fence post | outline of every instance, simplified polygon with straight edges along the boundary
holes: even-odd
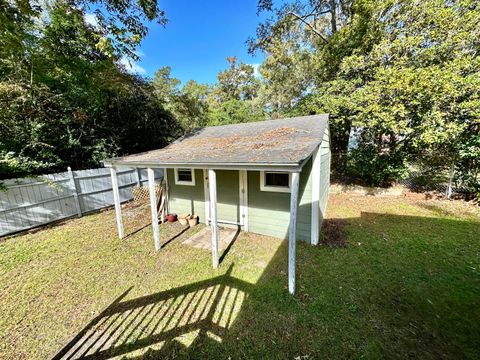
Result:
[[[78,217],[82,217],[82,213],[79,200],[78,191],[75,180],[74,174],[70,167],[67,168],[67,169],[70,180],[71,186],[72,192],[73,190],[73,195],[77,211]]]
[[[141,187],[141,178],[140,169],[137,167],[135,168],[136,176],[137,187]]]
[[[449,182],[446,191],[446,195],[447,199],[450,199],[452,194],[452,185],[454,173],[454,163],[452,163],[449,174]]]

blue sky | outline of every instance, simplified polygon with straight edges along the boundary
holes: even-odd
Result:
[[[139,49],[140,61],[134,66],[138,72],[151,77],[157,69],[164,66],[171,66],[173,76],[180,79],[184,83],[191,79],[204,83],[212,83],[216,81],[216,74],[227,66],[226,57],[233,55],[243,62],[250,64],[259,64],[263,57],[260,53],[254,57],[248,54],[246,43],[247,37],[255,35],[256,26],[263,19],[256,14],[257,0],[212,0],[206,1],[169,0],[160,2],[160,6],[165,10],[169,21],[165,28],[156,24],[149,25],[149,33],[142,43]]]

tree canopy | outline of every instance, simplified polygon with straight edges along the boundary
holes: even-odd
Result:
[[[159,68],[152,80],[130,74],[121,64],[123,59],[136,59],[136,48],[146,33],[145,21],[156,21],[164,26],[168,21],[156,1],[54,1],[46,5],[17,0],[13,1],[0,0],[0,104],[4,110],[0,115],[0,138],[1,177],[55,170],[70,165],[78,168],[98,165],[101,158],[162,147],[179,135],[199,127],[327,112],[330,116],[335,171],[343,176],[373,185],[387,185],[406,176],[413,158],[442,167],[454,165],[457,179],[479,192],[480,124],[480,26],[480,4],[475,0],[386,0],[293,0],[280,3],[269,0],[258,0],[258,11],[268,13],[267,19],[247,42],[250,52],[263,52],[265,59],[258,70],[232,56],[227,58],[225,69],[220,70],[215,84],[201,84],[193,80],[183,84],[171,75],[171,67]]]
[[[259,26],[256,38],[250,40],[251,51],[264,51],[268,57],[260,69],[267,85],[267,102],[271,102],[272,108],[281,114],[307,114],[330,112],[334,153],[346,155],[336,164],[345,169],[349,167],[359,177],[370,184],[385,184],[400,178],[406,169],[406,161],[413,156],[430,156],[441,151],[445,156],[444,161],[449,163],[474,152],[471,148],[465,153],[460,150],[466,143],[477,143],[479,135],[480,86],[479,79],[479,37],[480,10],[478,2],[473,0],[457,1],[429,0],[420,2],[408,0],[373,1],[361,0],[353,2],[335,0],[331,1],[294,1],[274,10],[270,1],[259,1],[259,9],[273,12],[274,18]],[[356,139],[356,146],[348,147],[353,135]],[[351,161],[347,164],[347,154]]]
[[[139,38],[145,35],[144,25],[139,22],[142,16],[164,22],[164,16],[154,3],[145,2],[141,4],[129,1],[124,3],[108,2],[99,3],[62,1],[48,2],[33,6],[27,1],[12,2],[1,0],[0,43],[0,129],[0,177],[11,177],[65,169],[69,165],[75,168],[97,167],[103,158],[128,152],[142,151],[166,145],[181,132],[177,122],[155,95],[150,82],[128,73],[119,62],[122,57],[132,55]],[[100,24],[91,24],[86,21],[87,8],[94,5],[103,5],[109,16],[102,17],[100,10],[95,12]]]

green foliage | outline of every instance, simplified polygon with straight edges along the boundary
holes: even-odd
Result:
[[[236,99],[231,99],[218,104],[212,108],[209,117],[209,125],[222,125],[258,121],[266,119],[261,107],[254,101],[243,101]]]
[[[196,128],[203,127],[208,123],[209,106],[207,102],[207,98],[210,92],[210,87],[205,84],[200,84],[193,80],[188,81],[180,90],[181,80],[171,77],[171,67],[163,67],[156,71],[152,84],[156,96],[161,103],[170,111],[180,124],[184,132],[189,132]]]
[[[217,76],[218,80],[213,89],[211,96],[213,101],[219,102],[226,101],[233,99],[240,100],[251,100],[256,97],[259,86],[259,81],[255,78],[253,66],[245,64],[241,62],[237,64],[237,60],[236,57],[228,57],[227,61],[229,65],[228,69],[219,72]]]
[[[248,40],[250,51],[264,51],[265,59],[256,74],[254,67],[229,56],[227,68],[218,73],[217,83],[210,85],[190,81],[184,84],[172,76],[170,67],[160,68],[151,81],[132,76],[118,64],[122,58],[136,59],[135,48],[147,32],[143,18],[165,24],[166,20],[156,1],[130,0],[120,3],[102,0],[98,2],[57,0],[49,5],[32,5],[28,2],[0,0],[0,129],[1,176],[61,169],[68,165],[79,167],[95,166],[105,157],[157,148],[165,145],[175,137],[199,127],[244,122],[295,115],[330,113],[332,148],[337,160],[332,164],[337,174],[373,185],[387,185],[401,178],[412,169],[412,159],[421,159],[426,163],[437,164],[437,154],[443,154],[437,169],[455,166],[454,178],[457,185],[467,186],[475,192],[480,186],[480,73],[479,42],[480,5],[474,0],[428,0],[420,2],[412,0],[344,0],[288,1],[278,6],[270,0],[259,0],[258,9],[273,14],[257,28],[256,38]]]
[[[149,82],[128,73],[118,65],[120,53],[106,51],[97,45],[107,34],[85,22],[85,13],[82,7],[74,7],[71,2],[56,1],[50,6],[35,10],[23,7],[24,3],[2,3],[4,20],[1,25],[4,31],[0,35],[0,43],[5,45],[0,51],[1,55],[0,68],[0,158],[0,178],[64,170],[68,166],[83,168],[99,166],[102,159],[131,152],[143,151],[164,146],[180,134],[181,130],[172,116],[157,99]]]
[[[480,124],[469,128],[464,132],[462,141],[458,145],[458,157],[455,163],[455,179],[469,188],[478,202],[480,202]]]
[[[375,145],[367,143],[361,142],[359,146],[353,149],[348,155],[349,160],[348,162],[347,175],[354,179],[360,179],[365,184],[369,186],[389,186],[396,180],[403,178],[407,173],[407,165],[402,155],[398,153],[384,152],[379,152]]]
[[[259,27],[253,48],[265,51],[267,57],[261,69],[267,86],[265,103],[276,113],[302,115],[326,112],[331,113],[332,150],[343,155],[350,151],[349,157],[343,156],[335,165],[337,171],[344,172],[349,169],[363,181],[378,185],[390,183],[404,175],[406,161],[414,155],[423,156],[440,152],[449,156],[445,163],[457,162],[457,177],[478,184],[478,163],[468,157],[462,160],[464,154],[477,152],[480,116],[480,60],[478,56],[478,25],[480,21],[480,8],[477,1],[471,0],[446,2],[442,0],[412,1],[377,1],[363,0],[348,4],[337,0],[328,5],[322,1],[311,2],[299,1],[275,11],[275,19]],[[335,2],[340,21],[335,26],[327,21],[331,19],[331,7]],[[462,152],[462,144],[471,144],[469,150]],[[266,10],[270,9],[262,0],[259,5]],[[315,19],[307,24],[303,21],[308,17]],[[354,135],[356,144],[349,143]],[[292,13],[298,15],[292,23]],[[321,9],[325,9],[325,14],[320,14]]]
[[[157,97],[175,117],[181,125],[184,132],[189,132],[196,128],[207,126],[214,126],[263,120],[265,116],[263,105],[258,96],[260,81],[254,77],[254,69],[250,64],[238,63],[234,56],[227,58],[229,65],[228,69],[218,72],[218,82],[212,86],[191,80],[180,88],[181,83],[179,79],[171,77],[171,69],[167,67],[161,68],[156,72],[152,83]]]
[[[229,67],[225,70],[218,73],[218,81],[213,87],[207,99],[210,108],[207,125],[221,125],[254,121],[258,121],[264,119],[265,115],[262,104],[259,100],[258,95],[260,87],[260,81],[254,75],[254,67],[241,62],[237,64],[237,59],[234,57],[227,57]]]

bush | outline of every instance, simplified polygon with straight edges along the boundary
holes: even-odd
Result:
[[[378,148],[372,144],[362,144],[351,150],[348,157],[347,164],[347,174],[353,180],[369,186],[389,186],[394,182],[406,176],[407,174],[407,166],[403,154],[378,151]]]

